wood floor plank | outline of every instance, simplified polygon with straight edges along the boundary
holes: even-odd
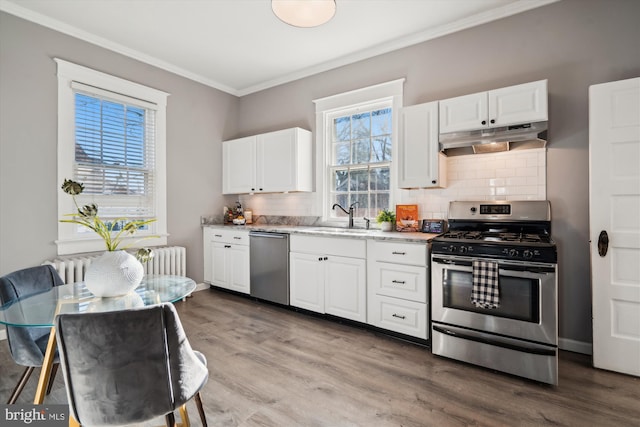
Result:
[[[640,426],[640,379],[591,368],[589,357],[561,351],[559,363],[559,386],[554,387],[432,355],[428,348],[350,325],[335,322],[217,290],[206,290],[176,305],[192,347],[204,353],[209,362],[210,378],[201,395],[210,426],[246,427],[287,426],[333,427],[338,426],[590,426]],[[0,343],[0,399],[7,399],[22,370],[12,362],[5,341]],[[62,375],[57,376],[52,394],[44,400],[53,403],[67,402]],[[31,380],[18,402],[30,403],[35,391],[35,381]],[[191,401],[188,405],[193,425],[200,425],[195,406]],[[144,426],[163,424],[161,418]]]

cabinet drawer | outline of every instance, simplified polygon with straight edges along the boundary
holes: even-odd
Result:
[[[370,324],[385,329],[424,339],[427,339],[427,304],[418,303],[395,298],[375,295],[372,299]]]
[[[366,258],[366,241],[362,239],[352,239],[329,237],[317,237],[309,236],[291,235],[290,240],[290,251],[294,252],[309,253],[327,255],[341,256],[353,258]]]
[[[418,243],[414,244],[408,243],[386,242],[374,241],[369,240],[370,249],[369,258],[372,261],[379,261],[403,264],[425,266],[427,265],[427,245]]]
[[[210,237],[213,242],[227,243],[241,245],[249,245],[249,235],[248,231],[244,230],[230,230],[215,228],[211,228],[209,234]]]
[[[427,278],[427,267],[409,266],[380,262],[376,262],[373,268],[373,276],[370,282],[374,288],[373,290],[376,294],[381,295],[405,299],[421,303],[427,303],[427,291],[428,287]]]

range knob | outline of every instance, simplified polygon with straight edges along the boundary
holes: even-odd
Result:
[[[508,254],[509,254],[510,257],[514,258],[518,256],[519,254],[519,252],[515,249],[510,249]]]
[[[527,249],[523,251],[523,256],[525,259],[529,259],[533,258],[534,254],[532,251]]]
[[[463,254],[468,252],[468,248],[464,246],[462,246],[459,248],[459,252]]]
[[[448,249],[450,253],[451,252],[455,252],[456,251],[456,247],[454,245],[450,245]]]

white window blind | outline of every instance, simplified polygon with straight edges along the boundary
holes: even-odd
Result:
[[[105,219],[128,218],[150,218],[156,216],[155,207],[155,172],[156,108],[155,104],[74,82],[73,83],[75,110],[75,149],[74,178],[85,185],[84,193],[78,198],[78,203],[98,203],[100,217]]]

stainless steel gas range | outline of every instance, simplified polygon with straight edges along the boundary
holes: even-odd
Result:
[[[431,248],[432,272],[432,352],[436,354],[547,383],[557,385],[557,251],[550,234],[550,205],[548,201],[478,201],[456,201],[450,203],[448,219],[450,231],[433,239]]]

